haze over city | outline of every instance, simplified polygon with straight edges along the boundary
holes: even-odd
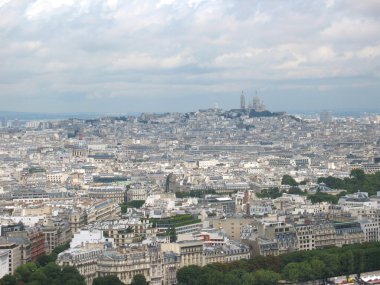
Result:
[[[380,104],[380,41],[380,1],[210,1],[126,1],[54,0],[0,0],[0,110],[30,112],[146,112],[189,111],[211,107],[217,102],[222,109],[238,108],[241,89],[249,99],[257,92],[270,110],[296,111],[345,110],[378,111]]]

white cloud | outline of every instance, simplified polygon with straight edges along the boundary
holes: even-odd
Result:
[[[109,0],[0,0],[0,73],[1,83],[0,92],[20,96],[25,92],[47,97],[64,92],[87,94],[88,98],[105,98],[109,93],[111,98],[141,94],[156,96],[180,96],[191,91],[197,97],[209,92],[219,92],[225,94],[258,84],[263,88],[270,86],[269,90],[278,90],[285,86],[295,86],[308,92],[310,86],[323,93],[339,89],[339,83],[333,83],[331,78],[341,79],[354,77],[365,86],[376,86],[380,67],[380,48],[378,38],[380,31],[380,20],[376,15],[380,8],[379,1],[329,0],[323,1],[311,0],[306,3],[301,1],[231,1],[217,0],[209,1],[195,0],[183,1],[163,0],[131,1]],[[7,101],[0,101],[1,106],[6,106]],[[17,80],[23,80],[23,84],[17,84]],[[314,86],[311,81],[319,81]]]
[[[10,2],[12,0],[0,0],[0,8],[1,8]]]

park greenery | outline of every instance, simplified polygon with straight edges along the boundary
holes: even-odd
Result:
[[[153,227],[164,228],[172,228],[189,225],[201,222],[201,220],[191,214],[184,214],[182,215],[177,215],[173,217],[167,218],[154,218],[150,219],[151,224],[152,223]]]
[[[288,191],[287,193],[292,194],[303,195],[307,195],[307,199],[309,199],[313,204],[317,203],[326,202],[334,204],[338,204],[337,203],[339,199],[342,195],[346,194],[346,192],[341,192],[340,194],[336,195],[326,193],[322,192],[317,192],[314,194],[308,194],[297,187],[291,187]],[[270,188],[268,189],[264,189],[260,192],[262,193],[258,193],[255,195],[259,198],[266,198],[275,199],[282,196],[282,191],[278,188]]]
[[[145,202],[145,200],[134,200],[124,203],[120,204],[121,211],[122,213],[126,213],[128,208],[141,208]]]
[[[256,193],[256,196],[259,198],[267,198],[274,199],[278,198],[282,196],[282,193],[279,188],[275,187],[276,188],[263,189],[260,193]]]
[[[308,194],[300,189],[298,186],[303,184],[307,181],[303,181],[298,184],[293,177],[289,175],[285,175],[282,177],[281,184],[291,186],[286,192],[290,194],[307,195],[307,197],[313,204],[317,203],[326,202],[334,204],[337,204],[339,198],[349,193],[353,193],[359,191],[367,192],[371,195],[376,195],[376,193],[380,188],[380,172],[373,174],[365,174],[363,170],[359,169],[353,169],[350,173],[349,177],[342,179],[330,176],[326,177],[322,177],[318,179],[317,183],[325,183],[329,188],[335,189],[346,190],[336,195],[318,191],[314,194]],[[259,198],[266,198],[275,199],[282,196],[282,191],[278,187],[265,189],[255,195]]]
[[[293,177],[289,175],[284,175],[282,178],[281,183],[282,185],[297,186],[299,185]]]
[[[338,178],[330,176],[326,177],[322,177],[318,179],[318,183],[325,183],[329,187],[335,189],[341,189],[345,190],[349,193],[353,193],[358,191],[362,191],[367,192],[371,195],[376,195],[376,193],[380,188],[380,171],[373,174],[365,174],[363,170],[359,169],[354,169],[350,172],[350,176],[343,179]]]
[[[177,272],[177,278],[180,285],[216,285],[239,284],[246,285],[265,284],[269,285],[273,284],[277,284],[279,280],[286,280],[292,282],[302,282],[312,280],[325,280],[332,277],[339,276],[347,276],[351,274],[358,274],[369,271],[380,270],[380,242],[375,243],[368,243],[345,246],[341,248],[335,248],[321,249],[309,251],[299,251],[278,256],[260,256],[250,259],[242,260],[224,264],[218,263],[208,265],[204,267],[195,266],[195,265],[182,268]]]

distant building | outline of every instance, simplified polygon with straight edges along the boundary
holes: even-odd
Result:
[[[127,190],[125,187],[119,186],[102,186],[98,187],[92,187],[88,190],[88,194],[90,198],[105,199],[109,199],[118,203],[122,203],[126,202],[127,198]]]
[[[320,114],[320,122],[327,123],[333,122],[332,121],[332,113],[329,111],[322,111]]]
[[[243,90],[240,97],[240,107],[241,109],[245,109],[246,108],[245,97]]]
[[[263,102],[259,97],[255,96],[253,99],[252,105],[252,109],[257,112],[262,112],[266,110],[266,108]]]

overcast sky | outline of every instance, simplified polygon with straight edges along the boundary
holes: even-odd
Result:
[[[180,1],[82,0],[0,0],[0,110],[44,112],[132,112],[193,111],[214,106],[216,102],[224,109],[238,108],[242,89],[250,101],[256,91],[270,110],[294,111],[299,110],[380,110],[380,1],[376,0],[322,0],[204,1],[198,0]]]

